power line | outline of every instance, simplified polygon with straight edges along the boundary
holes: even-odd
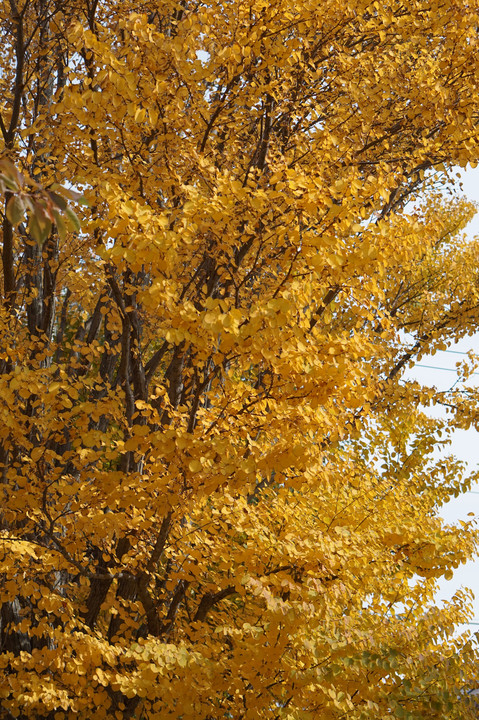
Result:
[[[438,366],[433,366],[420,363],[416,363],[414,367],[420,367],[437,370],[444,371],[453,372],[457,373],[457,369]],[[479,375],[479,372],[474,372],[470,374],[473,375]]]
[[[460,351],[448,350],[438,351],[440,352],[444,352],[452,354],[463,355],[468,355],[468,353]]]

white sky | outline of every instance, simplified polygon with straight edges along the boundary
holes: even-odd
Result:
[[[432,356],[422,359],[420,363],[407,373],[407,377],[413,377],[433,385],[442,390],[450,388],[455,379],[455,364],[464,358],[458,352],[466,352],[472,349],[479,353],[479,334],[474,337],[467,337],[444,352],[439,352]],[[473,632],[479,630],[479,557],[476,562],[471,562],[456,569],[452,581],[442,581],[437,596],[437,601],[449,599],[459,587],[467,587],[475,593],[474,608],[474,616],[470,628]],[[470,470],[476,470],[479,465],[479,435],[474,429],[464,431],[455,431],[453,438],[453,442],[444,454],[453,454],[460,459],[467,462]],[[469,520],[468,513],[474,512],[479,520],[479,485],[472,491],[453,500],[444,507],[441,514],[447,521]],[[479,203],[479,168],[461,171],[464,194],[470,199]],[[479,211],[465,230],[471,238],[479,234]],[[479,374],[474,378],[469,379],[468,384],[479,383]],[[427,368],[422,365],[433,366]]]

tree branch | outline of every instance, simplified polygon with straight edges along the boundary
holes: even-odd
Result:
[[[23,20],[22,16],[18,10],[15,0],[10,0],[10,6],[12,14],[12,19],[16,26],[16,41],[15,45],[16,67],[14,85],[14,91],[12,107],[12,113],[5,143],[8,149],[12,149],[13,145],[13,140],[19,117],[23,87],[24,48]]]
[[[15,280],[14,265],[13,242],[13,227],[7,217],[5,209],[5,214],[3,220],[3,243],[2,254],[3,270],[4,292],[4,302],[7,309],[11,310],[15,303]],[[5,194],[5,208],[13,194],[7,191]]]
[[[214,594],[210,593],[206,593],[202,598],[199,604],[193,620],[196,622],[201,622],[205,620],[208,613],[215,605],[223,599],[237,592],[236,588],[233,586],[229,586]]]

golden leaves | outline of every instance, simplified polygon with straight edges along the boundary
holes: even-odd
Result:
[[[74,3],[67,19],[53,18],[47,53],[32,6],[24,9],[31,39],[16,151],[46,184],[65,177],[88,195],[91,209],[70,234],[54,216],[42,251],[24,242],[18,198],[6,205],[7,216],[16,228],[12,244],[16,299],[0,311],[0,459],[2,503],[1,580],[8,604],[8,643],[22,642],[29,650],[3,652],[0,662],[9,679],[8,712],[31,716],[55,712],[65,718],[162,716],[267,718],[278,713],[298,718],[450,716],[447,704],[464,671],[447,636],[467,616],[467,596],[440,610],[432,605],[434,582],[473,554],[477,537],[469,524],[445,531],[437,514],[441,503],[468,486],[455,462],[431,462],[436,433],[445,429],[419,408],[443,397],[430,388],[398,382],[407,363],[477,328],[477,247],[455,236],[472,211],[463,203],[445,204],[432,190],[420,206],[415,193],[436,181],[431,168],[475,160],[474,121],[476,99],[473,12],[466,4],[326,2],[318,13],[317,3],[252,0],[246,3],[207,2],[193,12],[165,4],[97,3],[98,17],[83,27],[84,5]],[[456,425],[474,422],[478,398],[457,401]],[[0,78],[8,112],[14,106],[9,65]],[[12,24],[7,22],[5,59],[16,56]],[[52,96],[38,95],[37,80]]]

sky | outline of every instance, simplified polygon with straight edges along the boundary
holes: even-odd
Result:
[[[441,390],[449,389],[455,380],[455,363],[464,359],[462,354],[472,349],[479,353],[479,335],[472,337],[467,337],[444,352],[439,352],[432,356],[423,358],[406,376],[435,386]],[[457,568],[451,581],[441,581],[439,590],[436,596],[437,601],[450,599],[457,589],[466,587],[473,591],[475,597],[470,627],[471,631],[479,631],[479,558]],[[471,471],[479,469],[479,434],[475,429],[464,431],[456,431],[453,436],[453,442],[444,454],[452,454],[466,462]],[[470,492],[463,495],[447,504],[440,513],[446,521],[469,520],[468,513],[474,512],[479,522],[479,484]],[[479,204],[479,168],[461,171],[463,190],[468,199],[475,201]],[[479,235],[479,211],[466,228],[467,233],[471,238]],[[467,382],[479,385],[479,372]]]

